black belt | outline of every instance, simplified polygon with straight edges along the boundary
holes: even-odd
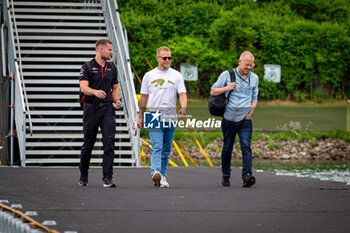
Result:
[[[86,103],[84,104],[88,107],[95,107],[93,108],[99,107],[103,107],[112,103],[113,102],[101,102],[97,104]]]

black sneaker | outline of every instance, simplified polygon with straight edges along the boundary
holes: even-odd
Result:
[[[248,187],[248,188],[255,184],[256,180],[254,176],[250,175],[246,175],[245,177],[244,175],[243,183],[243,187]]]
[[[230,176],[224,175],[222,177],[222,185],[225,186],[230,186]]]
[[[88,184],[88,177],[86,176],[82,176],[81,174],[78,184],[81,186],[87,186]]]
[[[110,178],[104,178],[103,181],[103,187],[108,188],[114,188],[117,186],[112,182],[114,181]]]

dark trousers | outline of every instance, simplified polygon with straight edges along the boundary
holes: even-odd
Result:
[[[115,116],[115,112],[112,104],[109,103],[103,106],[92,107],[85,104],[84,108],[83,119],[83,124],[84,142],[81,150],[80,165],[80,171],[83,176],[88,176],[88,172],[92,150],[94,146],[96,139],[99,126],[101,128],[103,147],[104,152],[103,157],[103,178],[112,178],[113,174],[114,148],[115,129],[116,127]]]
[[[253,129],[251,120],[247,120],[245,119],[239,122],[229,121],[223,118],[222,123],[222,129],[224,140],[224,145],[222,151],[222,171],[223,175],[229,176],[231,172],[231,164],[232,152],[235,139],[237,132],[240,140],[240,145],[242,153],[242,158],[243,162],[242,167],[242,179],[246,175],[252,175],[252,154],[251,145],[252,131]]]

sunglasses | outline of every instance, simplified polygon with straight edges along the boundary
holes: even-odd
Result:
[[[168,59],[168,60],[172,60],[172,56],[168,57],[161,57],[164,61]]]

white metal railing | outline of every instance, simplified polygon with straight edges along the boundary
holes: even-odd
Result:
[[[15,14],[14,7],[14,0],[11,0],[11,8],[12,14],[13,24],[15,31],[17,46],[18,55],[19,69],[19,75],[21,79],[21,83],[23,90],[23,96],[25,101],[27,113],[28,118],[30,135],[32,135],[33,131],[33,129],[30,111],[29,104],[24,81],[22,65],[21,53],[19,37],[17,27]],[[9,18],[9,22],[11,22],[12,24],[11,18]],[[12,30],[12,25],[11,28]]]
[[[113,58],[118,71],[118,75],[124,107],[127,115],[127,119],[130,127],[134,155],[137,160],[137,166],[141,165],[139,156],[140,154],[139,129],[137,128],[138,112],[138,105],[133,80],[133,75],[131,71],[131,67],[128,47],[126,34],[124,34],[125,30],[122,25],[119,14],[116,0],[102,0],[102,4],[107,25],[108,30],[108,34],[113,44],[114,53]]]
[[[26,111],[24,102],[25,98],[23,94],[25,92],[22,88],[24,84],[23,75],[21,80],[21,78],[17,60],[16,49],[14,40],[13,27],[11,17],[9,1],[7,0],[6,3],[6,7],[4,7],[3,14],[8,23],[7,32],[7,40],[8,50],[7,48],[8,56],[8,62],[7,66],[9,75],[12,79],[11,90],[11,123],[10,127],[11,133],[14,132],[13,120],[14,122],[15,120],[16,130],[19,146],[19,150],[21,158],[21,165],[25,167],[25,147],[26,129],[25,125],[27,112]],[[10,156],[10,165],[13,165],[13,150],[14,142],[13,137],[11,137]],[[29,110],[29,106],[27,104],[27,110]],[[13,108],[13,104],[15,105]]]
[[[5,48],[5,39],[4,35],[5,33],[5,29],[4,31],[5,26],[3,23],[1,26],[1,33],[0,31],[1,37],[1,47],[2,55],[1,53],[2,57],[2,76],[5,77],[7,73],[6,71],[7,71],[6,65]]]
[[[21,164],[22,167],[25,167],[26,153],[26,115],[23,92],[21,83],[18,71],[15,75],[15,80],[13,80],[15,89],[15,104],[14,108],[16,123],[16,130],[18,141],[20,154]],[[15,70],[18,70],[18,65],[16,61],[15,66]]]

